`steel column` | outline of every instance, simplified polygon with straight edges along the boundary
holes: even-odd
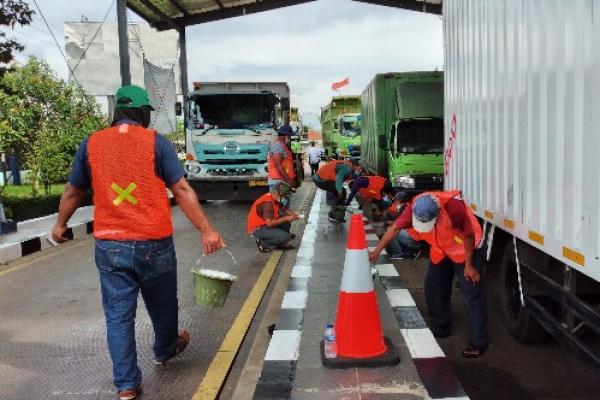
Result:
[[[179,35],[179,48],[180,52],[179,56],[180,68],[180,74],[181,88],[183,99],[184,128],[184,132],[189,118],[189,110],[187,102],[188,94],[188,79],[187,58],[186,35],[186,30],[185,26],[178,29]]]
[[[119,47],[120,69],[122,87],[131,84],[130,62],[129,51],[128,26],[127,25],[127,0],[117,0],[117,15],[118,25]]]

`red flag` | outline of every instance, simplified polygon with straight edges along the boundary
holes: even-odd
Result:
[[[345,78],[344,80],[337,82],[332,83],[331,87],[332,87],[333,90],[338,90],[343,87],[347,86],[349,83],[349,78]]]

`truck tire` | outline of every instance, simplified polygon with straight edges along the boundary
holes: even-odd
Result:
[[[517,267],[513,242],[512,240],[507,243],[503,254],[501,266],[502,300],[502,304],[504,320],[508,330],[513,337],[520,343],[538,343],[545,340],[548,336],[547,332],[522,304],[520,298]],[[526,282],[522,282],[525,289],[526,287]]]

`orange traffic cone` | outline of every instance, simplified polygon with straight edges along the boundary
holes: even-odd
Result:
[[[337,314],[335,326],[337,350],[337,358],[326,358],[322,350],[323,365],[334,368],[361,367],[371,367],[398,364],[399,358],[391,342],[383,335],[368,255],[368,251],[362,215],[353,214],[351,221],[338,304]]]

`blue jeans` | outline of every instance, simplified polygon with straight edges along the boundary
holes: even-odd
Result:
[[[438,335],[447,336],[451,334],[451,296],[453,279],[455,275],[458,281],[462,297],[468,329],[469,344],[480,347],[488,346],[487,325],[487,307],[483,276],[483,249],[477,249],[473,256],[474,267],[481,273],[481,279],[478,285],[474,285],[466,280],[464,276],[464,263],[459,264],[451,262],[447,257],[439,264],[433,264],[430,260],[425,280],[425,296],[431,320],[431,330]]]
[[[155,340],[153,348],[155,359],[164,360],[175,354],[178,332],[177,263],[172,237],[164,240],[148,241],[117,241],[97,240],[95,248],[95,260],[99,271],[103,306],[106,320],[108,346],[113,365],[113,375],[114,383],[118,390],[136,388],[141,384],[142,374],[137,364],[137,357],[135,335],[135,322],[138,293],[140,290],[154,329]]]
[[[403,229],[386,247],[386,252],[390,255],[394,255],[402,257],[408,257],[415,256],[417,252],[421,249],[422,244],[410,237],[407,230]]]

